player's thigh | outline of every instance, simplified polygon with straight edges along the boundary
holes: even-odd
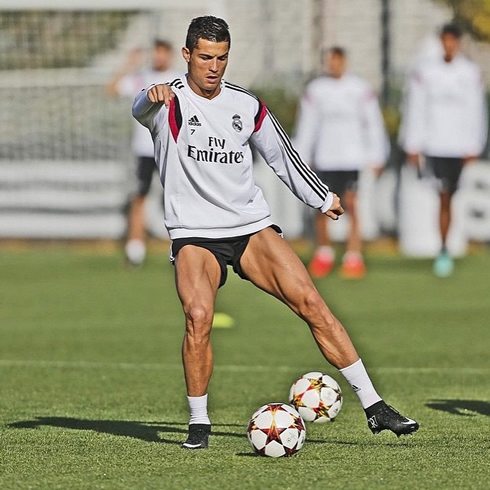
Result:
[[[441,157],[426,157],[426,165],[439,182],[439,192],[443,194],[447,193],[454,194],[458,188],[463,166],[463,159],[459,158]]]
[[[214,303],[220,282],[221,276],[221,270],[218,262],[213,253],[206,249],[198,246],[191,245],[187,245],[180,249],[175,259],[175,272],[177,291],[185,312],[190,313],[202,310],[207,315],[212,314],[214,307]]]
[[[299,258],[286,241],[282,238],[271,228],[267,228],[251,237],[248,245],[241,259],[241,266],[243,271],[252,283],[283,301],[295,310],[303,303],[306,297],[317,293],[312,281],[305,267]]]

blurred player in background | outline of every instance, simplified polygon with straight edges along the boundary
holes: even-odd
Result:
[[[125,247],[125,252],[128,263],[137,266],[142,264],[146,255],[146,244],[145,201],[150,189],[153,175],[157,168],[155,163],[153,142],[147,130],[136,122],[134,127],[132,143],[132,150],[137,160],[136,164],[137,190],[131,198],[128,221],[127,241]],[[106,87],[107,93],[114,96],[123,96],[133,99],[139,91],[154,83],[163,83],[176,78],[181,75],[171,69],[173,58],[173,47],[168,41],[157,39],[153,44],[151,55],[151,68],[141,68],[145,61],[145,52],[139,48],[131,53],[126,62],[116,73]]]
[[[327,182],[330,188],[341,197],[343,205],[350,217],[350,221],[345,253],[342,262],[341,275],[347,278],[362,278],[366,270],[362,254],[362,243],[357,202],[357,192],[359,173],[364,167],[370,167],[378,174],[384,165],[388,153],[389,145],[380,108],[376,94],[367,82],[352,74],[346,73],[346,53],[342,47],[334,47],[328,50],[326,58],[326,76],[322,76],[309,83],[301,100],[299,120],[297,126],[295,142],[299,152],[316,172],[322,181]],[[309,267],[312,276],[318,278],[326,276],[331,270],[334,264],[335,254],[328,230],[328,219],[319,213],[315,218],[316,249]]]
[[[400,142],[407,154],[407,159],[411,164],[419,166],[425,165],[429,173],[437,179],[440,200],[439,225],[441,240],[441,250],[434,263],[434,273],[440,277],[446,277],[452,274],[454,266],[453,261],[447,250],[447,238],[451,222],[451,207],[452,197],[457,189],[463,166],[475,160],[484,149],[487,136],[487,115],[484,85],[480,69],[472,62],[460,53],[462,31],[457,25],[447,24],[440,30],[440,38],[442,46],[442,55],[422,62],[410,75],[404,106],[402,125],[400,131]]]
[[[254,183],[251,144],[257,149],[267,163],[299,199],[335,221],[343,212],[340,201],[301,159],[277,120],[261,101],[247,90],[223,80],[231,42],[227,22],[216,17],[207,16],[192,19],[182,53],[188,68],[187,75],[171,83],[175,98],[170,100],[169,85],[152,86],[138,95],[133,106],[133,116],[150,130],[154,140],[161,181],[165,189],[165,223],[172,241],[171,258],[175,266],[177,292],[183,308],[186,324],[182,353],[190,414],[188,438],[181,447],[188,449],[207,448],[212,425],[207,412],[208,390],[214,363],[211,343],[212,321],[218,289],[226,282],[228,264],[241,277],[280,300],[307,323],[324,357],[341,372],[356,393],[365,411],[371,432],[390,430],[398,435],[412,433],[418,429],[418,423],[401,415],[385,403],[377,393],[345,329],[333,315],[316,289],[306,269],[271,219],[268,205],[261,190]]]

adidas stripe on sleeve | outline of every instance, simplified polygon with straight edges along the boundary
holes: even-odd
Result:
[[[255,95],[239,86],[225,82],[227,88],[246,94],[258,101],[259,106],[255,118],[255,130],[251,139],[252,143],[257,149],[266,162],[297,197],[311,207],[319,209],[323,212],[327,211],[332,205],[333,197],[328,188],[301,158],[293,146],[289,137],[282,127],[277,119]]]
[[[274,115],[263,105],[265,113],[260,126],[254,133],[251,139],[252,142],[266,162],[297,197],[311,207],[319,209],[324,212],[330,208],[333,202],[333,196],[327,187],[301,158],[293,146],[290,139]]]

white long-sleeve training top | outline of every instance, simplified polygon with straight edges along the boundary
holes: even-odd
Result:
[[[339,78],[324,76],[318,77],[308,84],[300,103],[300,110],[294,142],[301,156],[315,169],[325,171],[340,171],[359,170],[367,166],[383,165],[389,153],[389,144],[381,112],[376,94],[367,82],[352,74],[345,74]]]
[[[220,93],[214,99],[207,99],[198,95],[188,86],[186,77],[175,80],[170,84],[175,94],[168,111],[162,103],[152,103],[148,98],[146,89],[137,96],[133,105],[133,116],[150,130],[155,145],[155,156],[164,190],[164,207],[165,223],[171,239],[190,237],[221,238],[238,236],[259,231],[272,224],[269,207],[260,188],[255,185],[253,178],[253,159],[250,144],[258,150],[266,162],[298,198],[310,206],[325,211],[332,205],[333,197],[329,190],[301,159],[277,120],[255,96],[241,87],[222,81]]]
[[[429,60],[413,71],[409,79],[403,110],[403,117],[399,139],[401,145],[407,153],[421,154],[440,157],[459,157],[479,155],[484,149],[487,136],[487,115],[483,80],[479,67],[463,56],[458,54],[450,63],[441,58]]]

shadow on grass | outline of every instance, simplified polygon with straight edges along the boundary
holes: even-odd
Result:
[[[8,427],[18,429],[37,429],[41,427],[55,427],[64,429],[92,431],[117,436],[130,437],[144,441],[178,445],[184,440],[187,433],[187,424],[174,422],[142,421],[102,420],[94,420],[64,417],[35,417],[34,419],[15,422],[7,425]],[[239,424],[213,424],[212,436],[247,438],[244,427]],[[354,442],[344,441],[331,441],[319,439],[308,439],[308,444],[323,444],[358,445]],[[177,441],[165,438],[165,434],[182,434],[182,440]],[[240,433],[227,431],[226,427],[240,427]],[[241,453],[237,456],[255,456],[255,453]]]
[[[312,439],[314,440],[306,438],[306,444],[319,444],[326,445],[324,444],[336,445],[359,446],[358,442],[342,441],[333,441],[325,439],[326,440]],[[236,453],[236,456],[241,457],[256,457],[261,458],[264,457],[252,451],[248,452],[242,452]]]
[[[451,414],[463,416],[474,416],[478,414],[490,416],[490,403],[485,401],[475,400],[449,400],[436,400],[426,403],[426,406],[435,410],[443,411]]]
[[[118,436],[130,437],[142,440],[148,442],[154,442],[172,444],[180,444],[182,441],[171,440],[161,436],[161,434],[187,434],[187,425],[185,424],[170,422],[148,422],[113,420],[93,420],[62,417],[36,417],[35,419],[10,423],[8,427],[19,429],[35,429],[45,426],[77,430],[88,430]],[[241,437],[247,437],[244,433],[242,434],[219,430],[215,430],[215,428],[224,427],[242,427],[237,424],[215,424],[213,427],[213,435],[218,436]]]
[[[251,450],[252,451],[248,453],[244,452],[234,454],[238,457],[247,457],[265,459],[271,460],[275,460],[282,459],[280,460],[286,459],[290,459],[295,457],[295,455],[292,455],[284,457],[285,456],[278,458],[273,458],[265,456],[259,454],[254,452]]]

